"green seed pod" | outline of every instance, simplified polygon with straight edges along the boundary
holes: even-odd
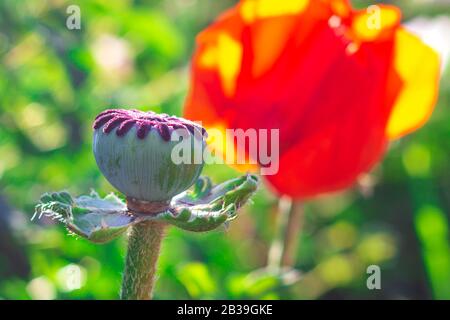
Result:
[[[206,131],[196,123],[177,117],[136,110],[110,109],[103,112],[97,116],[93,126],[94,130],[93,150],[96,161],[102,173],[111,184],[130,199],[148,202],[168,202],[174,196],[186,190],[196,181],[203,167],[203,151],[205,147]],[[188,153],[182,155],[184,160],[180,163],[179,157],[181,153]]]

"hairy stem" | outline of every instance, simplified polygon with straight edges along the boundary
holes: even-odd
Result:
[[[288,197],[283,197],[279,199],[275,234],[270,247],[268,257],[268,268],[279,271],[281,265],[281,261],[284,249],[284,235],[287,228],[288,219],[290,210],[292,205],[292,200]]]
[[[281,266],[293,267],[295,265],[296,261],[297,250],[299,242],[299,238],[301,234],[304,217],[304,209],[301,203],[294,201],[291,206],[289,213],[286,231],[284,241],[284,248],[281,259]]]
[[[280,270],[283,266],[292,267],[295,263],[296,253],[303,217],[303,209],[301,203],[292,201],[292,199],[288,197],[282,197],[279,201],[279,207],[275,235],[269,250],[268,263],[268,267],[274,270]]]
[[[164,224],[152,221],[144,221],[133,226],[130,233],[128,241],[128,248],[122,285],[121,295],[121,299],[126,300],[148,300],[152,298],[152,292],[155,281],[155,276],[160,249],[162,239],[164,235]]]

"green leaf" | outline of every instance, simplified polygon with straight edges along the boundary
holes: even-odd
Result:
[[[208,177],[199,178],[192,190],[186,191],[173,199],[170,207],[167,211],[154,215],[137,215],[129,212],[125,203],[114,194],[110,194],[102,198],[93,190],[89,196],[84,195],[74,199],[67,191],[48,193],[44,194],[35,209],[35,213],[32,219],[46,216],[64,223],[70,231],[93,242],[100,243],[105,243],[119,236],[131,225],[146,220],[156,220],[171,224],[185,230],[199,232],[213,230],[235,218],[238,210],[250,197],[257,189],[258,179],[252,175],[246,175],[239,178],[233,179],[213,187]]]
[[[258,183],[257,177],[253,175],[247,175],[227,181],[212,188],[208,178],[200,178],[194,187],[194,191],[187,191],[174,198],[171,205],[171,209],[158,215],[156,219],[169,223],[185,230],[197,232],[208,231],[215,229],[227,222],[232,220],[236,217],[237,211],[241,206],[245,204],[252,194],[256,191]]]
[[[88,196],[84,195],[77,198],[72,198],[69,193],[64,191],[44,194],[41,198],[41,202],[36,207],[35,213],[32,219],[36,217],[40,218],[44,215],[64,223],[70,231],[93,242],[100,243],[104,243],[114,239],[124,232],[129,226],[136,222],[139,218],[129,214],[126,206],[115,194],[110,194],[103,198],[100,198],[97,193],[93,192]]]

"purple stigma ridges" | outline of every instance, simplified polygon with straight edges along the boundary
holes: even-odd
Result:
[[[137,137],[140,139],[144,139],[151,130],[154,128],[165,141],[169,141],[173,131],[177,129],[183,129],[188,130],[192,135],[199,134],[206,138],[206,130],[196,123],[180,118],[174,116],[170,116],[166,114],[157,114],[151,111],[145,112],[133,109],[134,110],[116,109],[109,109],[102,112],[96,117],[93,125],[93,129],[98,129],[102,127],[103,132],[106,134],[110,133],[113,129],[117,128],[116,132],[117,136],[123,136],[135,125],[137,129]]]

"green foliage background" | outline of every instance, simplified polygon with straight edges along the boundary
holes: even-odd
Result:
[[[195,35],[234,1],[190,0],[115,0],[68,1],[64,0],[27,1],[1,0],[0,8],[0,299],[116,299],[118,295],[125,252],[125,238],[100,246],[69,236],[62,226],[53,226],[51,221],[30,222],[33,209],[41,194],[50,190],[68,189],[72,194],[82,194],[93,188],[105,194],[113,190],[97,169],[91,150],[92,119],[106,107],[134,107],[179,115],[186,94],[189,58],[194,46]],[[200,298],[256,298],[316,299],[321,298],[450,298],[450,257],[448,225],[450,208],[450,75],[447,69],[442,81],[439,103],[431,120],[423,129],[393,144],[384,162],[371,173],[358,188],[306,203],[306,222],[299,243],[297,268],[303,273],[300,281],[288,275],[281,278],[265,274],[260,269],[265,265],[276,218],[277,198],[264,186],[228,230],[204,234],[192,234],[171,228],[164,242],[155,297],[159,299]],[[450,14],[448,5],[432,5],[425,2],[395,1],[402,8],[406,19],[419,15]],[[383,290],[369,291],[366,286],[366,267],[371,264],[381,265]],[[66,29],[67,7],[73,3],[81,7],[81,30]],[[215,164],[204,171],[217,182],[238,175],[233,169]],[[73,290],[68,278],[79,270],[81,274],[81,288]],[[369,5],[367,1],[354,1],[359,6]]]

